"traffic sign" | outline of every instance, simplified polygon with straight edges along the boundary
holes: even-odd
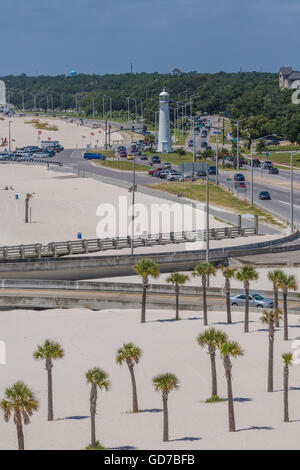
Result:
[[[269,157],[270,153],[268,152],[266,152],[266,157]]]

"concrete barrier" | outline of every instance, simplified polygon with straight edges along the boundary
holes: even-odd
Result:
[[[163,253],[149,253],[131,256],[127,255],[88,257],[76,257],[49,259],[48,258],[32,260],[15,260],[12,262],[8,260],[4,260],[0,262],[0,279],[8,279],[73,280],[94,279],[107,277],[126,276],[134,274],[133,266],[143,258],[150,258],[159,265],[160,271],[164,273],[180,270],[187,271],[192,270],[197,263],[206,259],[206,254],[205,250],[200,250],[196,251],[171,252]],[[299,231],[296,234],[267,242],[255,243],[247,245],[220,249],[214,249],[210,250],[210,261],[215,264],[227,264],[229,258],[244,256],[255,254],[262,254],[289,251],[300,249],[300,245],[282,245],[299,238]]]

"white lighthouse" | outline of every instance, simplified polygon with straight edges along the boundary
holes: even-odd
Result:
[[[159,119],[159,133],[158,146],[157,151],[163,153],[173,152],[172,145],[171,130],[170,126],[169,105],[169,95],[164,89],[159,98],[159,108],[160,112]]]

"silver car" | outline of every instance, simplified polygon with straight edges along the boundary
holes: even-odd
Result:
[[[254,307],[261,308],[274,308],[274,304],[273,300],[267,299],[256,293],[249,293],[249,305]],[[238,295],[230,297],[230,301],[232,306],[234,306],[245,305],[246,295],[244,294],[238,294]]]

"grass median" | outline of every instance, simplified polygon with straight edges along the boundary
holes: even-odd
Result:
[[[249,213],[253,215],[258,215],[261,223],[265,223],[282,227],[285,226],[282,224],[271,215],[256,206],[252,207],[247,201],[240,200],[231,193],[221,187],[211,183],[210,186],[210,203],[214,206],[230,210],[234,213],[239,214],[244,214]],[[191,199],[204,203],[206,202],[206,182],[199,181],[195,182],[174,183],[176,182],[149,185],[150,188],[168,192],[175,195],[182,192],[182,196]]]
[[[100,166],[117,170],[124,171],[132,171],[133,169],[133,162],[131,161],[120,161],[118,160],[106,161],[97,160],[93,162]],[[149,171],[149,167],[145,165],[141,165],[136,163],[135,168],[137,172],[147,172]]]

